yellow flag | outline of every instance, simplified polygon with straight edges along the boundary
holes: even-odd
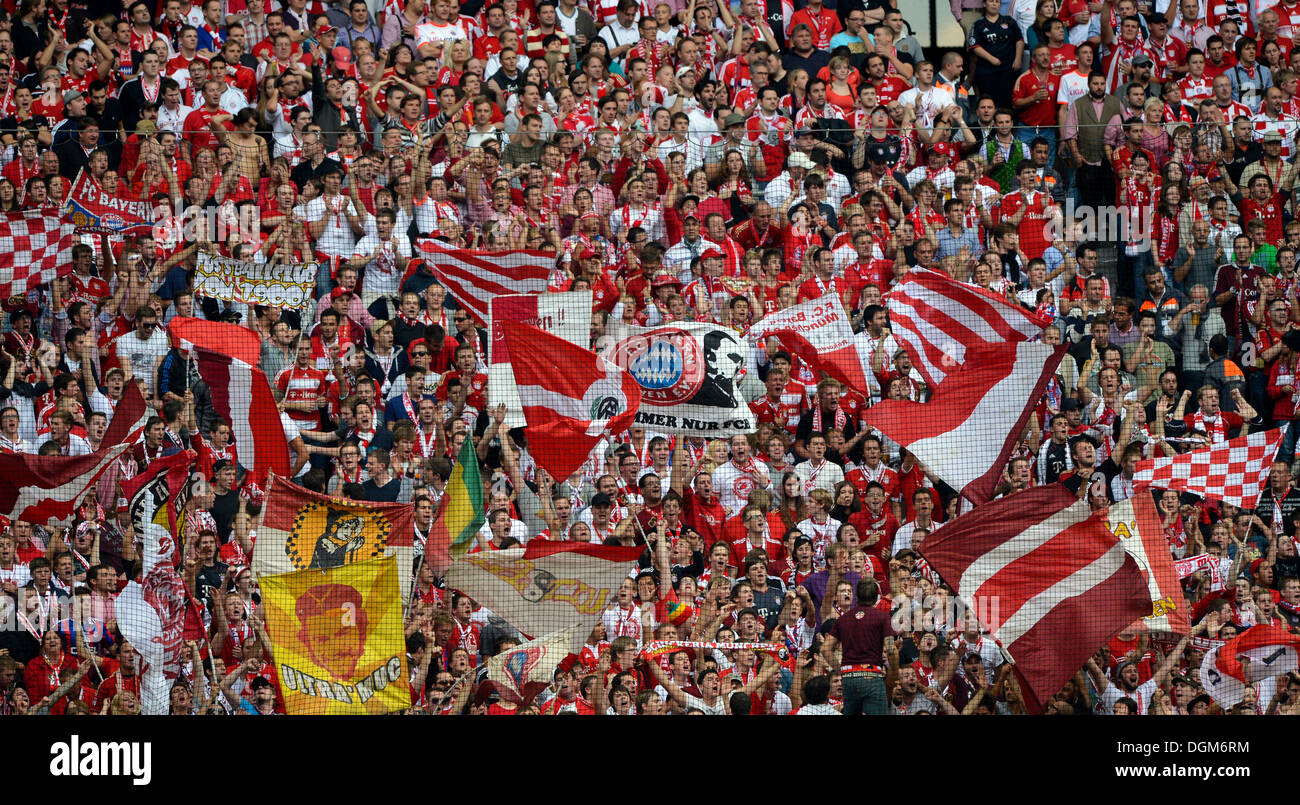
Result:
[[[411,707],[397,560],[391,556],[323,570],[306,570],[261,578],[260,583],[282,693],[288,714],[351,714],[384,713]]]

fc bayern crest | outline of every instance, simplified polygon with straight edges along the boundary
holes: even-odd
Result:
[[[689,400],[698,392],[705,378],[705,363],[697,340],[692,334],[680,329],[657,330],[652,334],[638,334],[625,339],[614,346],[615,363],[624,366],[642,388],[644,401],[654,404],[669,405]]]

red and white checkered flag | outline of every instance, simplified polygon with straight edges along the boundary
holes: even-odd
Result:
[[[1192,492],[1205,498],[1224,501],[1242,508],[1253,508],[1261,491],[1268,482],[1269,473],[1284,437],[1285,427],[1270,431],[1253,433],[1185,454],[1141,460],[1136,466],[1134,484]]]
[[[57,277],[72,272],[71,250],[75,241],[74,226],[69,222],[62,221],[57,214],[46,214],[40,211],[8,212],[0,216],[0,277],[8,277],[0,285],[0,298],[8,298],[25,294],[28,290],[53,281]]]

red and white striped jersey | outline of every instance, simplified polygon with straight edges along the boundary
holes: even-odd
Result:
[[[1276,132],[1282,136],[1281,159],[1288,160],[1292,154],[1296,153],[1295,135],[1300,126],[1300,119],[1282,112],[1276,119],[1270,119],[1264,112],[1252,117],[1252,140],[1260,141],[1266,133]]]

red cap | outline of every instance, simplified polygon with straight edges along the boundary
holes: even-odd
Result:
[[[941,154],[946,158],[950,158],[953,154],[953,146],[948,142],[938,142],[928,146],[928,153],[932,155],[935,154]]]
[[[352,295],[353,292],[340,286],[341,287],[335,287],[330,293],[331,301],[340,298],[345,295]]]
[[[667,272],[659,274],[652,279],[652,287],[662,287],[670,285],[681,287],[682,284],[676,276],[670,272]]]
[[[582,260],[600,257],[599,253],[589,248],[585,248],[581,253],[577,255],[577,259]]]
[[[725,254],[717,248],[710,247],[705,250],[701,256],[701,259],[718,258],[725,258]]]

